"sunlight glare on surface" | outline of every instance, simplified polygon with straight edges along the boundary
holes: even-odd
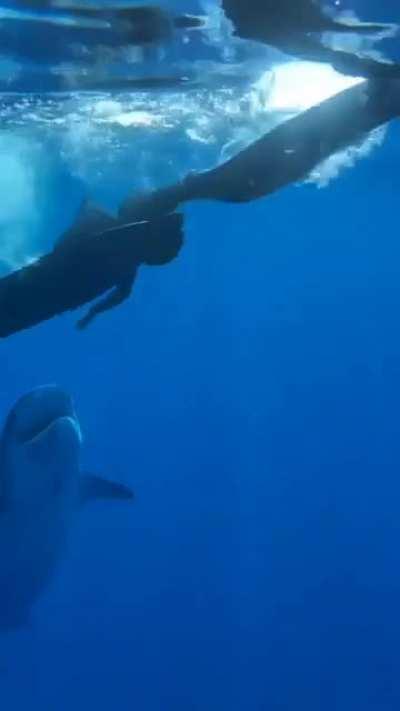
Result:
[[[260,95],[260,99],[264,104],[267,111],[280,111],[294,113],[305,110],[356,84],[361,83],[365,79],[345,76],[335,71],[331,65],[304,61],[293,61],[277,65],[266,73],[255,83],[254,88]]]

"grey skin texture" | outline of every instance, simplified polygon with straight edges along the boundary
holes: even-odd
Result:
[[[79,511],[87,503],[98,498],[128,500],[133,499],[133,492],[127,486],[111,482],[96,476],[82,474],[80,467],[80,456],[82,441],[80,428],[70,396],[56,386],[51,385],[38,388],[20,398],[10,411],[3,429],[0,445],[0,632],[29,624],[32,607],[46,588],[66,551],[69,533]]]

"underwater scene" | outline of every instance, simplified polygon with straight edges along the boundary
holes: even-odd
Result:
[[[12,711],[400,711],[400,245],[399,241],[400,81],[400,4],[389,0],[6,0],[0,4],[0,418],[0,710]]]

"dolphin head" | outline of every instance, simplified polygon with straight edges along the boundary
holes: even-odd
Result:
[[[47,385],[36,389],[21,397],[11,410],[5,423],[0,443],[0,503],[6,508],[24,505],[34,506],[46,499],[72,490],[79,475],[79,462],[82,438],[79,425],[70,396],[55,385]]]

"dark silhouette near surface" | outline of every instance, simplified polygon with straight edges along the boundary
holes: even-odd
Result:
[[[268,44],[287,54],[310,61],[327,62],[340,72],[350,75],[371,78],[400,78],[400,65],[388,63],[352,53],[333,49],[324,45],[321,35],[327,32],[346,34],[351,33],[360,35],[375,34],[389,30],[398,31],[395,25],[376,23],[348,22],[329,16],[322,8],[319,0],[223,0],[222,5],[226,15],[233,23],[236,35],[244,39],[254,40]]]
[[[211,170],[190,174],[181,182],[152,192],[130,197],[121,205],[118,221],[94,205],[85,205],[75,223],[62,237],[52,252],[30,265],[0,280],[0,337],[6,336],[88,302],[104,294],[104,299],[94,304],[78,324],[78,328],[85,328],[96,315],[121,303],[131,292],[138,269],[141,264],[159,265],[167,263],[178,255],[182,242],[183,216],[174,212],[179,205],[188,201],[206,199],[230,202],[246,202],[265,196],[302,179],[322,161],[338,151],[363,140],[369,132],[400,115],[400,80],[369,80],[342,92],[273,129],[227,162]]]
[[[211,170],[190,174],[181,182],[152,192],[130,196],[121,204],[120,219],[124,221],[134,221],[139,215],[147,219],[171,212],[187,201],[206,199],[228,202],[245,202],[265,196],[302,179],[320,163],[336,152],[363,140],[369,132],[386,123],[400,115],[400,80],[369,80],[344,91],[276,127],[228,161]]]
[[[168,41],[172,36],[175,30],[194,29],[203,27],[203,19],[199,17],[190,15],[181,15],[175,16],[167,10],[157,5],[149,4],[134,6],[128,4],[122,5],[109,5],[68,2],[61,0],[22,0],[15,5],[21,11],[32,10],[47,11],[47,15],[41,16],[44,23],[52,20],[56,22],[66,15],[71,16],[74,20],[76,28],[83,27],[90,30],[90,21],[94,20],[92,30],[96,30],[96,23],[104,23],[104,29],[108,29],[113,36],[112,42],[114,45],[118,44],[118,37],[120,42],[136,45],[143,45]]]
[[[164,265],[176,257],[183,243],[183,215],[174,213],[151,221],[144,221],[120,225],[117,221],[95,206],[85,205],[72,228],[65,233],[52,251],[31,264],[0,279],[0,337],[5,337],[87,303],[105,294],[104,298],[92,306],[87,313],[77,324],[78,328],[84,328],[99,314],[119,304],[130,295],[140,265]]]
[[[153,66],[154,48],[159,45],[166,45],[183,34],[201,29],[204,24],[204,18],[176,13],[157,4],[129,5],[122,6],[84,3],[61,3],[42,0],[14,0],[11,14],[7,12],[1,22],[1,54],[23,65],[17,76],[6,73],[0,83],[3,90],[34,91],[40,92],[58,90],[118,91],[118,81],[131,74],[131,89],[126,82],[123,90],[141,90],[141,85],[135,86],[135,78],[140,79],[148,60]],[[154,71],[150,71],[150,77],[143,77],[144,90],[163,88],[162,77],[155,76],[155,88],[149,85]],[[144,62],[132,62],[129,48],[140,47]],[[176,82],[172,76],[169,81],[173,86]],[[159,63],[161,70],[165,69],[163,63]],[[157,87],[157,78],[162,82]]]

